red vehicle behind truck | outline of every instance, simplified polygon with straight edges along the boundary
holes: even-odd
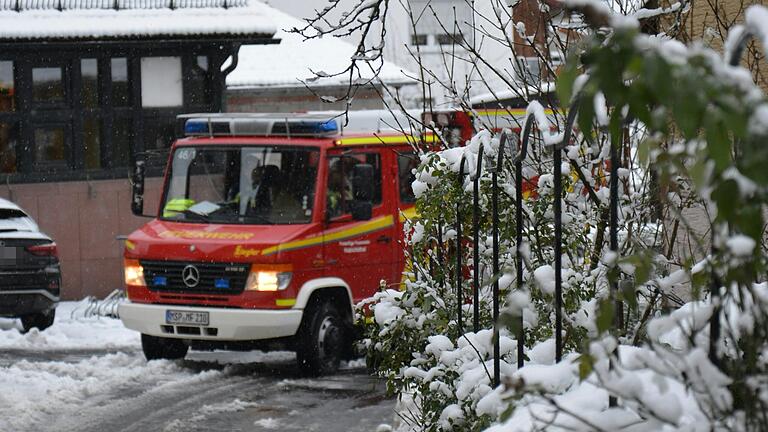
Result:
[[[404,220],[413,212],[412,169],[419,164],[411,145],[415,137],[382,127],[381,112],[351,113],[346,127],[336,113],[262,115],[256,114],[206,114],[185,116],[185,135],[171,146],[160,205],[152,220],[126,238],[124,255],[127,302],[121,305],[118,313],[126,327],[141,332],[143,350],[147,359],[182,359],[190,347],[237,349],[282,347],[296,350],[298,366],[307,373],[332,373],[351,346],[353,304],[374,294],[382,282],[398,284],[405,264],[401,246]],[[143,214],[144,165],[138,161],[133,177],[133,212]]]

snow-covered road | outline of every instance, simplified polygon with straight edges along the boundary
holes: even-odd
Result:
[[[71,318],[75,303],[64,303],[59,306],[55,325],[45,331],[21,334],[16,321],[0,319],[0,431],[163,431],[167,432],[224,430],[231,431],[374,431],[379,424],[393,422],[394,401],[384,397],[383,383],[372,378],[353,362],[335,376],[310,379],[300,377],[294,366],[294,354],[286,352],[191,352],[184,361],[144,361],[137,334],[123,328],[119,320],[104,318]]]

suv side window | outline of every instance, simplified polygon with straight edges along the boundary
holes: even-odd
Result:
[[[415,179],[415,170],[418,166],[420,161],[418,155],[413,152],[406,152],[402,153],[398,153],[398,178],[400,202],[406,204],[413,204],[416,200],[414,193],[412,189],[412,184]]]
[[[326,201],[326,210],[330,218],[335,218],[346,214],[350,212],[350,204],[353,199],[352,193],[353,167],[358,164],[363,163],[372,165],[374,169],[374,191],[372,203],[375,206],[382,203],[382,186],[381,161],[379,153],[355,153],[337,156],[330,156],[328,159],[328,175]]]

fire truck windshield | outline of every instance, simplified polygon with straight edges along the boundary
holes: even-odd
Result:
[[[187,222],[204,222],[230,224],[298,224],[310,222],[312,218],[319,154],[318,149],[295,147],[265,146],[229,146],[216,148],[204,147],[178,147],[174,152],[161,215],[162,219]]]

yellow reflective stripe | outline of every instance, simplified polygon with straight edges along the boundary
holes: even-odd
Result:
[[[328,242],[342,240],[346,238],[360,235],[388,227],[394,224],[393,216],[389,215],[388,216],[384,216],[354,227],[329,234],[325,235],[324,239]]]
[[[420,137],[408,134],[406,135],[384,136],[353,137],[336,139],[335,144],[345,146],[366,145],[393,144],[406,144],[422,142],[435,142],[439,141],[439,137],[432,133],[427,133]]]
[[[416,207],[412,207],[407,209],[401,210],[400,211],[399,221],[401,222],[418,218]]]
[[[328,234],[315,236],[310,238],[289,242],[271,247],[262,250],[262,255],[269,255],[274,253],[287,251],[329,242],[339,241],[351,237],[357,236],[385,228],[394,224],[393,216],[389,215],[374,219],[368,222],[353,227]]]
[[[309,238],[281,244],[270,247],[262,250],[261,253],[263,255],[270,255],[275,253],[307,247],[323,243],[323,236],[318,236]]]
[[[135,244],[131,241],[126,239],[125,244],[126,249],[130,250],[134,250],[135,248]]]
[[[416,138],[410,135],[398,135],[394,136],[379,136],[359,137],[341,138],[335,141],[337,145],[365,145],[388,144],[400,144],[413,142],[417,140]]]
[[[296,298],[293,298],[289,299],[276,299],[274,303],[278,306],[290,307],[295,305],[296,303]]]
[[[488,109],[484,110],[476,110],[478,115],[495,116],[503,116],[507,115],[520,116],[525,116],[527,112],[526,109]],[[545,109],[544,112],[547,115],[554,115],[554,110],[550,109]]]

